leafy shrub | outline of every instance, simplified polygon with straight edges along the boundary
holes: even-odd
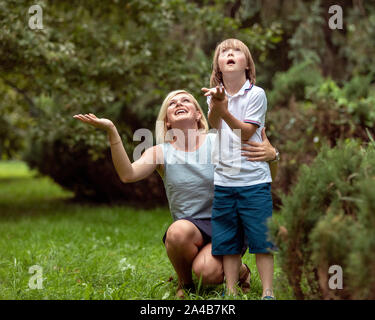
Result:
[[[30,116],[30,111],[27,111],[28,108],[20,96],[15,94],[12,90],[6,89],[1,80],[0,81],[0,104],[0,159],[13,159],[20,158],[25,145],[26,130],[30,127],[33,121]]]
[[[364,77],[355,76],[341,88],[332,80],[327,79],[322,83],[318,85],[309,87],[307,90],[306,98],[312,101],[318,111],[326,111],[325,121],[322,119],[321,125],[324,127],[317,130],[321,132],[325,132],[330,138],[331,144],[335,146],[335,140],[356,137],[366,139],[366,127],[371,131],[374,131],[375,115],[375,91],[371,85],[372,75]],[[327,129],[327,123],[331,126]]]
[[[375,299],[375,293],[375,233],[374,204],[375,197],[373,191],[375,187],[375,144],[364,147],[354,140],[349,140],[344,143],[340,142],[337,147],[331,149],[325,145],[310,167],[304,164],[300,170],[298,183],[293,187],[290,194],[284,197],[281,212],[283,219],[283,226],[274,220],[270,222],[273,237],[279,247],[279,260],[297,299],[317,299],[322,298],[331,299]],[[332,265],[340,265],[343,270],[343,290],[328,290],[328,268]]]
[[[307,87],[322,83],[323,78],[317,66],[311,60],[307,60],[293,66],[288,71],[276,73],[273,82],[273,89],[269,95],[269,105],[272,107],[278,105],[287,106],[290,100],[292,99],[300,101],[305,99],[306,91]]]
[[[301,164],[310,164],[323,144],[327,143],[332,147],[336,146],[339,141],[347,139],[358,138],[364,141],[368,141],[367,129],[373,136],[375,132],[375,91],[372,84],[372,75],[365,76],[355,76],[341,87],[337,83],[330,79],[306,87],[304,101],[296,101],[291,98],[286,107],[279,105],[274,106],[267,115],[267,124],[270,141],[281,151],[281,160],[279,164],[278,175],[274,184],[274,189],[279,191],[274,196],[276,207],[281,203],[281,192],[288,193],[297,180],[298,169]]]

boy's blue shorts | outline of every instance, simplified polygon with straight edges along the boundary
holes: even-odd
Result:
[[[225,187],[215,185],[212,216],[212,255],[222,255],[241,254],[242,242],[241,235],[242,233],[242,226],[248,243],[250,253],[268,253],[278,249],[268,240],[268,234],[267,219],[271,217],[273,207],[270,182],[255,185],[239,187]]]

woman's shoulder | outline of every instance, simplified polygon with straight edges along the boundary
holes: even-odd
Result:
[[[157,153],[163,155],[163,154],[168,152],[168,150],[171,146],[169,142],[164,142],[157,144],[153,147]]]
[[[167,143],[160,143],[162,144],[158,144],[150,148],[151,149],[154,151],[152,152],[158,156],[163,156],[165,145]]]

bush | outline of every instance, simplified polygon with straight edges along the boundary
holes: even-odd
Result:
[[[32,108],[23,102],[19,95],[17,95],[11,90],[5,87],[0,78],[0,155],[0,159],[8,160],[9,159],[19,159],[25,146],[26,130],[32,125],[33,121],[30,116]]]
[[[278,105],[287,106],[291,99],[300,101],[305,99],[306,91],[307,87],[319,84],[323,82],[323,78],[318,68],[313,62],[309,60],[292,66],[288,71],[276,73],[273,83],[273,89],[269,95],[269,105],[272,107]]]
[[[293,188],[289,196],[284,196],[281,211],[283,219],[283,226],[274,220],[270,222],[271,232],[275,242],[279,247],[279,256],[282,267],[297,299],[375,299],[375,291],[375,225],[374,213],[375,205],[375,196],[373,192],[375,185],[375,144],[364,147],[354,140],[339,143],[333,150],[325,145],[310,167],[305,165],[301,168],[298,182]],[[343,290],[328,290],[328,268],[332,265],[340,265],[343,270]]]
[[[371,84],[372,75],[364,77],[357,76],[348,81],[341,89],[333,80],[327,79],[322,83],[318,85],[309,87],[307,90],[306,98],[311,100],[321,114],[325,113],[324,118],[321,118],[320,124],[320,128],[317,128],[318,131],[326,134],[329,138],[332,146],[336,145],[336,140],[355,137],[356,138],[367,139],[366,128],[374,133],[375,111],[375,94]]]
[[[323,144],[327,143],[333,148],[341,140],[357,138],[363,141],[368,141],[368,130],[373,136],[375,132],[375,91],[372,84],[372,76],[355,76],[341,87],[331,79],[326,79],[320,83],[306,87],[306,91],[304,101],[297,101],[290,99],[287,107],[278,105],[271,109],[267,116],[268,133],[270,140],[281,152],[278,174],[273,187],[279,191],[275,198],[276,207],[281,203],[280,192],[288,193],[296,182],[298,170],[301,164],[310,164]]]

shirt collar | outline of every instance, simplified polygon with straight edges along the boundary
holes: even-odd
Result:
[[[233,97],[243,95],[247,92],[251,90],[253,86],[254,85],[249,82],[248,78],[242,87],[235,95],[231,96],[225,91],[225,92],[228,96]]]

